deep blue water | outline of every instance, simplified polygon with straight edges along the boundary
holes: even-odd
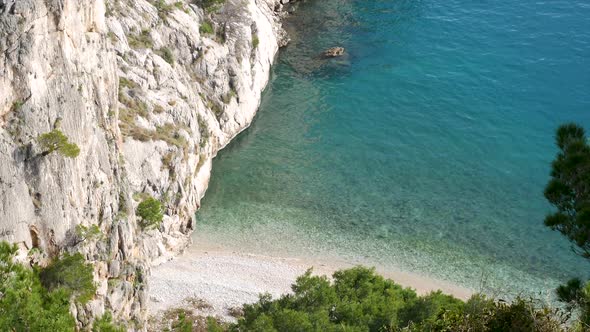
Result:
[[[236,139],[214,162],[212,180],[198,216],[197,236],[235,248],[269,254],[333,257],[363,264],[395,267],[440,278],[473,288],[495,293],[548,291],[571,276],[590,277],[590,263],[574,255],[564,237],[543,227],[543,218],[551,209],[541,194],[554,156],[553,132],[560,123],[574,120],[590,130],[590,3],[586,1],[347,0],[307,1],[289,23],[294,31],[292,44],[280,54],[258,115],[252,127]],[[326,61],[317,57],[324,48],[338,45],[346,47],[347,57]]]

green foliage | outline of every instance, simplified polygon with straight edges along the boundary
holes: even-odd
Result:
[[[212,317],[206,317],[195,315],[192,310],[190,310],[183,308],[173,308],[164,312],[163,316],[155,319],[150,322],[150,327],[148,330],[158,331],[181,332],[194,332],[192,331],[201,332],[219,332],[228,331],[228,327],[226,323],[221,323]]]
[[[174,64],[174,57],[172,51],[168,48],[164,47],[156,51],[156,54],[163,58],[165,61],[172,65]]]
[[[118,37],[111,31],[110,30],[107,34],[108,37],[113,44],[117,42],[118,41]]]
[[[205,119],[198,115],[198,122],[199,128],[200,138],[199,147],[204,148],[209,140],[209,130],[208,125]],[[205,159],[200,157],[199,162],[201,159]]]
[[[75,229],[75,234],[79,237],[81,241],[98,239],[102,237],[104,235],[103,234],[98,226],[98,225],[85,226],[83,225],[77,225]]]
[[[71,255],[66,254],[62,257],[53,261],[50,265],[40,272],[40,278],[44,287],[51,291],[62,288],[67,290],[81,303],[87,303],[94,295],[96,291],[96,286],[93,280],[93,268],[92,264],[86,263],[84,257],[79,253]]]
[[[584,130],[580,125],[569,123],[559,127],[556,132],[555,141],[559,151],[552,164],[551,179],[545,188],[544,195],[549,202],[556,207],[557,211],[545,217],[545,225],[559,232],[570,240],[575,245],[574,250],[584,258],[590,259],[590,146]],[[578,311],[579,318],[578,323],[586,329],[590,329],[590,283],[583,284],[580,279],[572,279],[566,284],[559,287],[556,291],[559,300],[565,303],[568,310],[573,311]]]
[[[187,315],[185,311],[180,311],[178,315],[178,320],[172,324],[173,331],[190,332],[192,332],[193,321],[189,318],[187,318]]]
[[[160,114],[165,112],[165,109],[160,105],[156,105],[158,104],[154,105],[153,112],[157,114]]]
[[[208,13],[214,12],[218,10],[222,7],[225,2],[225,0],[200,0],[201,5]]]
[[[236,94],[234,90],[230,90],[229,92],[221,97],[221,101],[222,100],[224,104],[228,104],[230,103],[232,99],[236,97]]]
[[[148,199],[152,196],[147,193],[141,192],[137,192],[133,194],[132,197],[135,201],[140,202]]]
[[[215,39],[217,43],[223,44],[225,43],[227,38],[226,33],[226,26],[224,25],[223,24],[220,28],[215,31]]]
[[[187,12],[187,9],[182,1],[178,1],[173,4],[173,5],[177,8],[186,12]]]
[[[501,302],[495,302],[487,299],[481,295],[474,295],[466,304],[463,311],[449,311],[441,312],[435,320],[425,324],[413,326],[412,331],[483,331],[546,332],[564,331],[565,317],[561,315],[557,310],[542,306],[537,305],[534,301],[518,298],[511,303]]]
[[[136,213],[138,216],[142,218],[142,227],[147,228],[157,228],[161,223],[163,219],[163,213],[162,206],[161,202],[152,197],[149,197],[140,203],[137,208]]]
[[[13,260],[18,248],[5,242],[0,242],[0,331],[73,331],[75,327],[75,322],[69,311],[69,293],[67,289],[61,288],[49,291],[42,286],[38,274],[32,269],[28,269]]]
[[[148,116],[148,111],[147,104],[141,101],[136,98],[130,98],[122,91],[120,91],[118,96],[120,102],[126,107],[120,109],[119,116],[119,120],[126,123],[129,122],[133,122],[138,115],[147,118]]]
[[[556,290],[556,294],[559,300],[567,305],[571,308],[580,305],[584,300],[584,292],[583,285],[581,280],[577,278],[568,281],[567,284],[559,286]]]
[[[564,285],[559,286],[555,291],[559,301],[565,303],[566,307],[569,311],[578,311],[578,323],[587,327],[590,329],[590,281],[584,284],[581,280],[576,278],[570,280]]]
[[[114,324],[112,320],[112,316],[110,312],[106,312],[104,315],[94,321],[92,328],[92,332],[123,332],[127,331],[127,329],[121,326]]]
[[[15,261],[17,246],[11,245],[6,242],[0,242],[0,331],[77,331],[74,317],[70,314],[71,298],[83,303],[94,295],[96,289],[92,281],[92,264],[86,264],[81,254],[68,255],[56,260],[45,269],[39,267],[29,268]],[[122,332],[126,330],[113,324],[111,315],[107,312],[104,316],[96,320],[92,332]]]
[[[43,134],[38,137],[38,141],[44,151],[42,155],[47,155],[53,152],[57,152],[66,157],[73,158],[77,157],[79,155],[80,151],[79,147],[74,143],[70,143],[68,137],[59,130],[55,129],[50,132]]]
[[[146,29],[143,29],[140,34],[136,35],[129,35],[127,36],[128,42],[131,47],[135,49],[152,49],[153,47],[153,40],[151,36],[150,31]]]
[[[334,273],[332,284],[326,277],[312,276],[310,271],[299,277],[292,287],[293,293],[274,300],[268,295],[262,295],[257,303],[244,306],[244,315],[231,330],[236,331],[412,331],[439,331],[444,332],[466,331],[482,332],[491,331],[538,332],[561,331],[563,322],[555,310],[537,306],[534,302],[518,299],[511,304],[489,300],[478,294],[465,303],[440,291],[419,297],[413,290],[402,287],[374,273],[373,269],[356,267]]]
[[[404,288],[374,273],[374,270],[362,267],[356,267],[351,269],[336,272],[333,276],[334,281],[332,285],[326,277],[312,276],[310,270],[297,279],[296,283],[292,286],[293,294],[285,295],[274,301],[267,295],[263,295],[257,303],[244,306],[244,317],[239,320],[237,326],[238,330],[258,331],[384,331],[407,327],[411,321],[420,323],[435,318],[440,310],[460,310],[464,304],[458,299],[439,293],[433,293],[424,297],[418,297],[414,291],[408,288]]]
[[[583,128],[575,124],[567,124],[559,127],[556,136],[556,143],[559,149],[558,154],[552,164],[551,179],[547,185],[544,194],[548,201],[557,208],[557,212],[547,216],[544,223],[552,229],[560,232],[577,246],[579,254],[586,258],[590,258],[590,209],[590,149]]]
[[[12,112],[16,112],[20,110],[24,104],[24,102],[20,100],[18,100],[14,102],[13,103],[10,111]]]
[[[161,126],[157,126],[155,132],[152,136],[152,139],[160,140],[164,141],[169,144],[178,147],[186,147],[188,143],[185,138],[181,135],[179,131],[181,127],[170,123],[168,123]]]
[[[132,89],[136,88],[138,87],[137,83],[128,79],[124,77],[120,77],[119,80],[119,89],[127,88]]]
[[[252,40],[252,48],[255,49],[259,46],[259,37],[257,35],[253,35]]]
[[[205,97],[206,103],[206,107],[210,109],[215,115],[218,119],[223,113],[223,108],[220,106],[215,102],[207,97]]]
[[[169,15],[176,9],[183,10],[184,12],[188,12],[188,9],[187,9],[182,1],[178,1],[172,4],[167,4],[166,1],[162,0],[154,0],[150,2],[156,7],[156,8],[158,12],[158,16],[164,21],[167,21]]]
[[[207,332],[223,332],[227,330],[226,326],[218,322],[215,318],[209,317],[208,316],[206,320]]]
[[[171,145],[181,148],[187,148],[187,141],[180,133],[180,129],[188,130],[187,126],[180,124],[179,125],[168,123],[161,126],[157,126],[155,130],[142,127],[137,124],[136,119],[139,116],[147,119],[149,115],[148,105],[137,97],[133,98],[128,97],[128,94],[122,89],[127,88],[134,89],[138,84],[121,77],[120,81],[119,102],[126,106],[119,109],[119,127],[123,135],[131,137],[136,140],[144,142],[152,140],[161,140]],[[155,105],[154,110],[156,113],[165,111],[161,106]]]
[[[156,8],[158,12],[159,17],[163,20],[166,20],[169,14],[175,9],[175,5],[168,4],[163,0],[154,0],[156,1],[152,1],[152,3]]]
[[[203,21],[200,26],[199,28],[199,32],[202,34],[212,34],[214,33],[214,29],[210,21]]]

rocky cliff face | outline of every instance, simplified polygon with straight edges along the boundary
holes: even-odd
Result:
[[[105,0],[0,0],[0,195],[0,239],[20,244],[23,259],[41,262],[64,251],[79,251],[95,263],[96,281],[99,286],[95,301],[74,310],[81,324],[88,324],[93,316],[111,309],[117,318],[137,321],[139,328],[144,320],[147,291],[145,284],[150,265],[159,263],[184,248],[190,240],[194,214],[207,187],[212,157],[236,135],[250,124],[258,106],[275,54],[286,38],[280,24],[281,0],[227,0],[221,5],[219,1]],[[158,229],[143,229],[135,213],[138,203],[149,194],[164,203],[164,221]],[[50,153],[39,144],[38,137],[57,128],[81,149],[78,158],[68,158],[56,152]],[[84,230],[98,227],[100,233],[87,236]]]

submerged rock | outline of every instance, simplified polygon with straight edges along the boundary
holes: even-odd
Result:
[[[333,47],[328,49],[323,52],[323,56],[328,58],[339,57],[343,55],[344,55],[345,49],[342,47]]]

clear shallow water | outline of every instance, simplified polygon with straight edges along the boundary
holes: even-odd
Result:
[[[550,291],[557,284],[573,276],[590,277],[590,264],[572,253],[566,240],[542,226],[543,216],[551,210],[541,195],[555,151],[552,135],[558,123],[575,120],[590,130],[590,4],[583,1],[477,1],[333,0],[307,2],[291,21],[297,30],[291,45],[281,53],[255,123],[216,158],[210,188],[197,215],[196,237],[249,251],[279,255],[333,257],[353,262],[418,272],[491,293]],[[325,47],[344,45],[349,56],[324,62],[316,57]]]

